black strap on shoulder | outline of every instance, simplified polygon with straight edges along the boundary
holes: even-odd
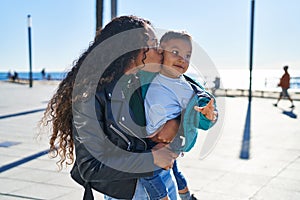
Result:
[[[190,84],[195,93],[197,94],[198,91],[199,93],[199,89],[202,89],[203,90],[198,84],[196,81],[189,77],[185,75],[184,76],[184,77]]]
[[[198,97],[206,97],[210,99],[214,97],[212,96],[210,96],[212,95],[208,93],[203,86],[198,83],[193,79],[185,75],[184,76],[187,81],[188,81],[195,93],[196,95],[197,93]]]

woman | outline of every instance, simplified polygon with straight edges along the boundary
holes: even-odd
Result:
[[[125,199],[132,199],[136,191],[138,178],[150,176],[159,168],[170,169],[177,155],[165,144],[160,143],[150,150],[144,129],[139,121],[141,117],[137,116],[137,111],[131,110],[137,108],[140,97],[134,85],[137,79],[133,75],[140,69],[155,72],[160,70],[161,55],[156,51],[157,41],[151,23],[144,19],[133,16],[123,16],[114,19],[99,32],[90,46],[80,57],[66,77],[60,84],[57,91],[50,101],[43,117],[42,125],[52,125],[52,132],[50,142],[50,149],[54,153],[54,157],[60,155],[59,166],[74,164],[71,175],[74,180],[85,187],[84,199],[93,199],[91,188],[114,198]]]

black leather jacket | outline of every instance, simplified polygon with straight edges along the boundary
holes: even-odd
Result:
[[[148,145],[148,141],[144,139],[146,135],[144,127],[138,126],[131,118],[127,99],[124,94],[124,84],[126,87],[126,82],[119,81],[118,83],[114,82],[101,89],[97,89],[95,96],[73,105],[73,136],[75,147],[76,159],[73,167],[71,173],[72,178],[77,182],[85,187],[85,192],[84,199],[93,199],[91,188],[115,198],[130,199],[133,197],[135,191],[137,179],[141,177],[152,176],[155,169],[157,169],[153,162],[153,157]]]

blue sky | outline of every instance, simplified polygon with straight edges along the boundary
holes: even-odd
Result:
[[[33,71],[39,72],[43,67],[48,71],[64,71],[70,68],[73,62],[88,46],[94,35],[95,29],[95,0],[0,0],[0,20],[1,28],[0,32],[1,48],[0,70],[5,72],[9,70],[27,71],[29,67],[28,54],[28,44],[27,15],[30,14],[32,18],[32,37]],[[166,29],[185,30],[191,34],[196,42],[205,50],[218,68],[232,68],[247,69],[249,65],[250,13],[251,0],[154,0],[150,1],[142,0],[118,0],[118,15],[134,14],[149,19],[156,27]],[[255,0],[255,9],[254,50],[254,69],[281,69],[286,63],[295,69],[300,69],[300,0]],[[105,23],[110,20],[110,0],[104,0]]]

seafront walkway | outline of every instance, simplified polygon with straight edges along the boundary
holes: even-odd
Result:
[[[247,97],[249,94],[249,89],[240,88],[230,89],[221,88],[221,89],[216,90],[215,94],[218,96],[232,97]],[[280,87],[273,89],[252,89],[252,95],[253,97],[262,98],[267,98],[276,99],[278,98],[281,91]],[[294,100],[300,100],[300,89],[289,89],[289,93]]]
[[[251,104],[251,116],[249,128],[249,159],[241,159],[240,156],[243,142],[248,106],[248,98],[241,95],[219,95],[216,102],[221,102],[219,124],[209,132],[200,131],[198,141],[193,149],[178,159],[179,167],[187,178],[190,190],[200,199],[207,200],[300,200],[300,101],[295,101],[295,109],[289,109],[290,102],[282,100],[276,108],[272,105],[276,100],[272,98],[253,97]],[[37,137],[38,130],[37,125],[50,98],[56,89],[58,82],[52,81],[41,81],[29,89],[28,85],[0,82],[0,198],[5,200],[16,199],[82,200],[83,188],[70,179],[69,173],[70,167],[59,172],[56,163],[57,159],[50,159],[46,152],[48,148],[48,134]],[[216,134],[220,134],[212,151],[205,158],[199,155],[208,134]],[[95,193],[96,199],[103,199],[102,195]]]

